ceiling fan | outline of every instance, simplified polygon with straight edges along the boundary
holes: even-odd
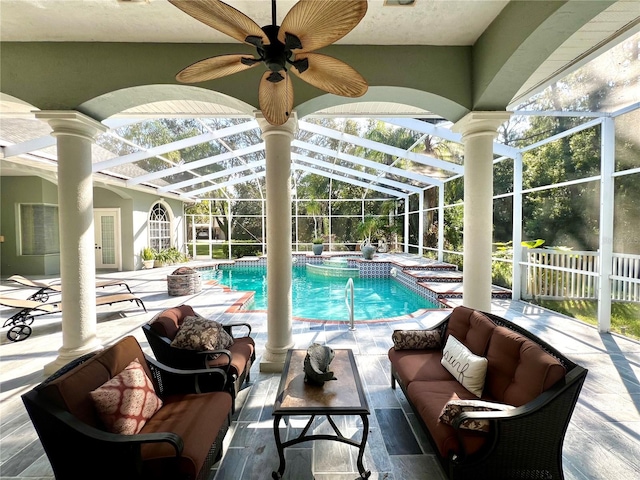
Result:
[[[233,54],[216,56],[199,61],[181,70],[176,76],[177,81],[184,83],[195,83],[216,79],[255,67],[258,63],[264,63],[268,69],[263,75],[259,85],[259,104],[264,117],[272,125],[282,125],[287,121],[293,108],[293,87],[289,71],[311,85],[330,93],[347,97],[360,97],[369,89],[366,80],[351,66],[333,57],[312,52],[340,39],[352,30],[367,13],[367,0],[301,0],[292,7],[283,20],[281,26],[276,25],[276,0],[272,0],[272,24],[262,27],[238,10],[219,0],[168,0],[175,6],[199,21],[241,42],[255,46],[258,58],[244,54]]]

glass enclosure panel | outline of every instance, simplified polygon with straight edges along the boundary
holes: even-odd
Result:
[[[262,230],[262,217],[250,217],[234,216],[232,223],[232,241],[241,240],[245,240],[262,243],[263,239]]]
[[[419,225],[419,221],[420,213],[409,213],[409,237],[408,242],[412,245],[418,245],[419,231],[418,229]]]
[[[499,195],[513,192],[513,159],[506,159],[493,165],[493,191],[494,195]]]
[[[524,153],[523,158],[523,188],[525,189],[551,185],[562,182],[600,175],[600,154],[601,148],[600,127],[596,126],[573,134],[567,137],[556,140]]]
[[[461,252],[463,249],[463,238],[462,234],[463,228],[463,217],[464,209],[462,204],[444,208],[445,229],[444,233],[445,239],[445,244],[444,249],[452,251]]]
[[[360,222],[360,217],[332,217],[331,221],[332,241],[336,243],[340,243],[348,245],[354,245],[358,243],[362,240],[358,235],[357,230],[357,226]]]
[[[445,205],[449,205],[460,202],[464,201],[464,181],[463,177],[459,177],[446,183],[445,186]]]
[[[512,240],[513,233],[513,229],[512,225],[513,221],[513,196],[497,198],[493,202],[493,221],[494,225],[493,234],[493,242],[508,242]]]
[[[640,108],[629,113],[620,116],[615,119],[615,132],[616,138],[615,143],[616,171],[620,171],[640,167]]]
[[[615,178],[615,193],[614,208],[615,212],[614,221],[614,252],[627,254],[640,255],[640,211],[639,207],[640,203],[640,172],[635,174],[620,176]]]
[[[599,181],[593,181],[584,183],[528,193],[523,196],[523,240],[543,239],[545,247],[565,247],[581,251],[597,251],[599,242],[598,236],[599,222]]]

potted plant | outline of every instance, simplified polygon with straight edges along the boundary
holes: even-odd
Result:
[[[169,254],[167,250],[165,249],[166,250],[161,250],[155,253],[154,258],[154,267],[162,267],[168,264],[170,259],[169,258]]]
[[[312,243],[313,243],[312,247],[314,255],[321,255],[324,247],[322,238],[317,238],[317,237],[313,239]]]
[[[144,269],[148,269],[153,268],[155,260],[155,252],[153,248],[148,246],[141,249],[141,254],[142,264]]]
[[[372,237],[378,232],[379,226],[378,218],[368,214],[358,225],[357,232],[363,240],[361,244],[361,251],[364,258],[368,260],[372,259],[376,249],[371,242]]]

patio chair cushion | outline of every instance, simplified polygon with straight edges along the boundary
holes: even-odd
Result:
[[[395,350],[414,349],[436,349],[441,347],[441,339],[439,331],[433,330],[423,330],[394,330],[392,337]]]
[[[499,402],[519,406],[529,402],[548,389],[566,375],[566,370],[558,360],[543,350],[540,346],[516,332],[504,327],[496,327],[495,331],[491,338],[486,355],[489,363],[486,380],[485,395]]]
[[[174,339],[180,326],[185,318],[189,316],[196,316],[196,314],[190,305],[182,305],[180,306],[171,308],[165,310],[159,314],[149,323],[151,327],[157,334],[170,340]]]
[[[134,359],[124,370],[95,390],[88,392],[95,405],[99,415],[107,430],[113,433],[131,435],[138,434],[147,421],[162,407],[162,401],[156,394],[153,384],[142,367],[138,359]]]
[[[201,351],[226,349],[234,344],[234,339],[223,329],[221,323],[198,316],[187,316],[180,326],[174,338],[171,343],[172,347]]]
[[[388,355],[393,367],[398,374],[398,378],[407,385],[414,381],[419,380],[426,381],[451,380],[451,374],[441,365],[442,353],[439,349],[411,350],[397,350],[391,348]]]
[[[445,337],[442,342],[446,342],[449,335],[452,335],[469,349],[473,354],[481,356],[485,355],[488,343],[496,326],[489,318],[479,311],[462,306],[454,309],[448,322]]]
[[[427,428],[441,456],[448,457],[449,453],[463,451],[469,454],[475,453],[488,441],[487,433],[471,430],[464,430],[465,434],[458,436],[453,428],[440,420],[440,415],[448,401],[459,399],[476,400],[477,398],[458,382],[451,377],[448,381],[423,381],[417,380],[410,383],[407,388],[408,396],[413,404],[416,412]]]
[[[128,337],[109,348],[99,353],[90,361],[83,365],[82,369],[61,376],[39,387],[40,393],[60,408],[68,411],[83,422],[97,428],[103,429],[103,425],[91,398],[87,393],[96,389],[122,371],[135,359],[144,358],[144,354],[136,340]],[[146,364],[142,364],[143,368],[148,378],[153,378]]]

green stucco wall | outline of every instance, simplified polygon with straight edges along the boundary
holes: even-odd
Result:
[[[40,177],[30,176],[26,177],[11,176],[0,178],[0,235],[4,235],[4,242],[0,244],[0,275],[4,278],[14,274],[21,274],[25,276],[60,276],[60,255],[26,256],[18,255],[19,250],[18,245],[19,237],[17,220],[17,208],[20,203],[41,203],[57,205],[57,185]],[[152,205],[161,200],[171,212],[173,219],[172,241],[176,247],[181,248],[184,242],[184,229],[182,215],[182,202],[172,199],[162,199],[156,195],[115,187],[96,187],[94,189],[94,208],[116,208],[120,210],[122,258],[122,270],[129,271],[141,268],[139,252],[148,242],[148,216]]]

